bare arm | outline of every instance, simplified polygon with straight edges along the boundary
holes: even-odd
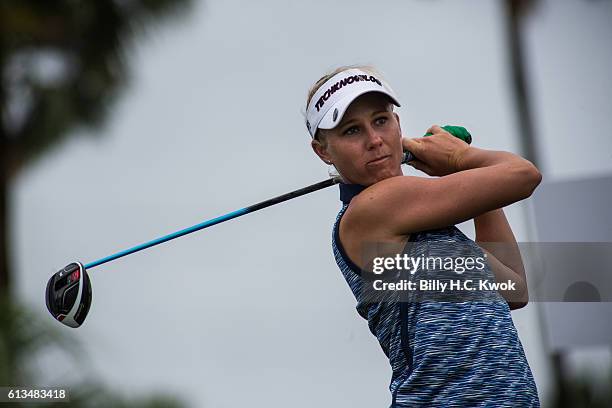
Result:
[[[521,256],[515,237],[502,209],[497,209],[483,214],[474,218],[476,234],[476,241],[487,253],[487,257],[489,265],[493,270],[498,282],[510,280],[516,283],[516,291],[500,291],[500,293],[509,304],[510,309],[517,309],[525,306],[528,301],[528,291],[524,267]]]
[[[419,159],[412,165],[430,175],[442,177],[432,178],[401,176],[386,179],[371,186],[360,194],[352,205],[350,220],[344,228],[358,232],[378,231],[372,235],[383,237],[406,236],[414,232],[438,228],[456,224],[529,197],[542,178],[538,170],[531,162],[509,152],[489,151],[472,147],[452,136],[435,125],[432,129],[434,135],[426,138],[414,139],[404,139],[404,145]]]

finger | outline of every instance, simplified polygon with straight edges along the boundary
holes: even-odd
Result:
[[[414,155],[418,157],[419,154],[422,150],[422,140],[419,138],[408,139],[404,138],[403,141],[403,148],[406,152],[406,150],[410,152]]]
[[[432,169],[423,162],[419,160],[411,160],[411,161],[407,163],[409,165],[414,168],[427,174],[429,174],[431,170]]]
[[[438,125],[433,125],[428,129],[427,129],[426,133],[430,133],[434,134],[442,132],[446,132]]]
[[[410,160],[412,161],[408,161],[407,164],[412,167],[416,169],[419,169],[419,165],[416,160]]]

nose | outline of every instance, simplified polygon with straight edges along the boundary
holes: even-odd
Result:
[[[375,149],[379,147],[383,144],[383,141],[381,133],[377,130],[371,126],[367,126],[366,131],[366,137],[367,149],[370,150]]]

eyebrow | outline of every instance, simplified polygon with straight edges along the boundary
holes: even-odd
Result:
[[[349,124],[356,119],[353,118],[350,118],[347,120],[346,121],[344,117],[343,120],[338,124],[338,128],[344,127],[345,126]],[[386,110],[379,110],[372,113],[371,116],[375,116],[381,113],[390,113],[391,111],[384,109]]]

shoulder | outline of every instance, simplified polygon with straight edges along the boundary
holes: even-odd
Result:
[[[399,211],[404,212],[408,208],[421,201],[427,195],[426,192],[432,188],[431,184],[434,179],[410,176],[396,176],[383,180],[372,185],[367,188],[354,198],[346,212],[345,217],[352,223],[363,225],[371,224],[377,226],[393,223]]]
[[[387,239],[396,240],[401,237],[405,238],[408,234],[403,231],[399,231],[396,225],[400,212],[404,212],[419,199],[417,197],[424,188],[423,181],[428,179],[420,177],[404,176],[397,176],[380,181],[370,186],[353,198],[343,214],[340,230],[342,236],[360,237],[364,239]]]

